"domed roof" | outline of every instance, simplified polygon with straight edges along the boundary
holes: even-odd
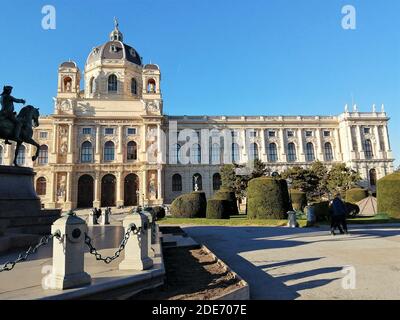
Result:
[[[159,66],[154,64],[146,64],[144,67],[144,69],[151,70],[160,70]]]
[[[123,43],[123,35],[120,31],[118,22],[115,18],[115,26],[113,30],[110,35],[110,40],[104,44],[93,49],[89,56],[87,60],[87,65],[98,61],[105,60],[126,60],[137,65],[142,66],[142,60],[140,55],[135,49],[130,46]]]
[[[127,45],[120,41],[115,41],[113,40],[93,49],[89,56],[87,60],[87,64],[91,64],[100,60],[121,60],[125,59],[130,62],[140,66],[142,65],[142,61],[140,56],[138,52],[133,48],[131,46]]]
[[[69,62],[63,62],[60,66],[60,68],[77,68],[77,64],[76,63],[72,61],[67,61]]]

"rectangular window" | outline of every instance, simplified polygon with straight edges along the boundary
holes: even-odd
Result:
[[[288,137],[293,137],[294,136],[294,132],[292,131],[288,131],[287,134]]]
[[[324,136],[325,137],[330,137],[331,133],[332,132],[326,130],[326,132],[325,130],[323,134]]]
[[[82,133],[85,135],[91,135],[92,131],[91,132],[91,128],[83,128]]]
[[[136,135],[137,133],[137,132],[136,128],[128,128],[127,130],[127,134],[130,135]]]
[[[48,132],[45,131],[41,131],[39,134],[40,139],[47,139],[48,137]]]
[[[113,135],[114,133],[114,128],[105,128],[105,135]]]
[[[306,131],[305,135],[307,136],[305,137],[312,137],[313,133],[312,131]]]
[[[371,129],[369,128],[364,128],[364,134],[370,134],[371,133]]]
[[[252,130],[251,132],[250,130],[250,137],[253,138],[257,137],[257,131]]]
[[[269,131],[268,133],[269,137],[275,137],[276,136],[276,132],[274,131]]]
[[[231,136],[234,137],[238,137],[238,132],[236,131],[231,131]]]

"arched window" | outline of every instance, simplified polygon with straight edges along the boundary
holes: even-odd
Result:
[[[94,85],[95,78],[93,76],[90,80],[89,86],[89,90],[90,94],[93,94],[94,92],[94,88],[95,90]]]
[[[21,145],[19,149],[19,151],[16,161],[19,166],[23,166],[25,163],[25,159],[26,147],[23,145]]]
[[[43,196],[46,195],[46,189],[47,183],[45,178],[43,177],[41,177],[37,179],[36,184],[36,191],[37,195]]]
[[[179,158],[180,151],[181,147],[179,144],[174,144],[176,145],[173,145],[170,151],[170,163],[172,164],[176,164],[180,163]]]
[[[288,146],[288,154],[287,156],[288,162],[295,162],[297,159],[296,151],[296,147],[294,143],[289,143]]]
[[[42,145],[40,148],[39,152],[38,161],[39,165],[44,165],[48,164],[48,146],[46,145]]]
[[[270,143],[268,147],[268,160],[271,162],[277,162],[278,160],[278,158],[277,147],[275,143]]]
[[[71,77],[65,77],[63,81],[64,90],[62,91],[67,92],[71,92],[72,90],[72,81]]]
[[[180,174],[174,174],[172,178],[172,191],[174,192],[178,192],[182,191],[182,178]]]
[[[137,143],[134,141],[130,141],[127,145],[127,160],[137,160]]]
[[[313,143],[310,142],[306,144],[306,161],[311,162],[315,161],[315,155]]]
[[[250,144],[249,156],[249,160],[254,161],[259,159],[258,145],[255,143],[251,143],[253,144]]]
[[[85,141],[82,145],[81,150],[81,162],[84,163],[89,163],[93,161],[93,150],[92,145],[89,141]]]
[[[104,148],[104,161],[110,162],[115,160],[115,146],[113,142],[111,141],[109,141],[105,143]]]
[[[131,94],[133,95],[137,95],[137,83],[136,79],[132,78],[131,81]]]
[[[221,153],[219,144],[215,143],[213,143],[211,149],[211,164],[220,164],[220,159]]]
[[[365,140],[364,144],[365,158],[368,159],[372,159],[374,155],[373,154],[373,150],[371,140],[367,139],[368,140]]]
[[[196,189],[196,185],[197,183],[198,191],[199,191],[203,190],[202,185],[202,177],[201,175],[197,173],[198,174],[193,175],[193,191],[197,190]]]
[[[2,150],[4,150],[2,146],[0,146],[0,165],[4,164],[3,163],[4,151]]]
[[[199,144],[194,144],[191,149],[190,152],[191,163],[194,164],[200,164],[201,162],[201,148]]]
[[[333,149],[331,143],[327,142],[326,144],[325,142],[324,149],[325,157],[325,161],[327,161],[329,162],[334,160],[333,151]]]
[[[215,191],[220,190],[222,183],[221,179],[221,175],[219,173],[215,173],[213,176],[213,190]]]
[[[116,75],[113,74],[109,76],[108,81],[108,92],[111,93],[117,93],[118,91],[118,80]]]
[[[233,143],[232,146],[232,162],[237,164],[238,163],[240,162],[240,158],[239,145],[237,143]]]
[[[154,79],[149,79],[147,83],[147,93],[156,93],[156,83]]]
[[[376,169],[372,169],[369,171],[369,175],[370,185],[371,187],[375,187],[377,183],[377,174]]]

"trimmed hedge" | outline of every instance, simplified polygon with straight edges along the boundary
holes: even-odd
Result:
[[[388,214],[392,218],[400,218],[400,195],[399,197],[400,189],[400,172],[396,172],[381,179],[377,181],[377,204],[379,213],[384,213]]]
[[[290,190],[290,194],[292,202],[293,209],[297,211],[303,211],[307,204],[307,198],[306,193],[299,190]]]
[[[213,199],[218,200],[227,200],[230,204],[230,215],[235,215],[239,214],[239,210],[237,204],[237,200],[235,194],[235,192],[233,192],[227,189],[222,189],[218,191],[217,191],[214,196]]]
[[[248,199],[248,206],[247,213],[249,219],[283,219],[287,217],[287,213],[291,208],[289,201],[289,195],[286,181],[268,177],[262,177],[260,178],[256,178],[251,180],[248,185],[247,195]]]
[[[355,204],[364,199],[368,197],[368,191],[364,189],[360,188],[352,188],[354,189],[347,190],[346,193],[345,197],[346,201],[347,202]]]
[[[155,214],[156,218],[157,221],[162,219],[165,218],[166,214],[165,210],[164,208],[160,206],[155,206],[157,207],[149,207],[144,209],[144,210]]]
[[[222,200],[212,199],[207,202],[207,207],[206,218],[209,219],[230,219],[231,206],[231,202],[227,200]]]
[[[206,196],[204,192],[191,192],[193,193],[183,195],[179,197],[174,200],[171,206],[171,213],[173,217],[180,218],[206,218],[206,213],[207,205]]]

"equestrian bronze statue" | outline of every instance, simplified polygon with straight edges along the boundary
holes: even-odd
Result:
[[[32,159],[35,162],[39,155],[40,145],[33,140],[33,127],[39,127],[39,109],[29,105],[22,108],[18,115],[15,111],[14,107],[14,103],[25,104],[25,100],[15,98],[11,95],[13,87],[9,86],[5,86],[3,92],[0,96],[1,109],[0,114],[0,139],[4,139],[6,144],[11,144],[10,141],[16,142],[15,155],[13,163],[18,167],[17,160],[20,147],[23,143],[27,143],[36,147],[36,152]]]

